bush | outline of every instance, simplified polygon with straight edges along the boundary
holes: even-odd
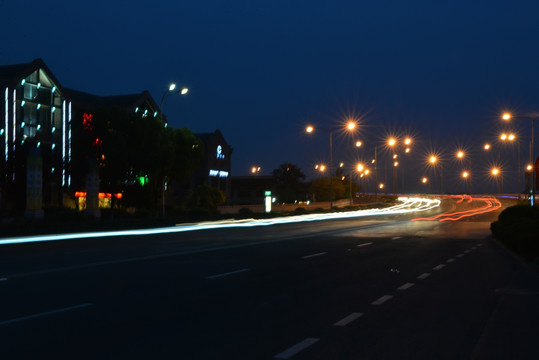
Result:
[[[506,246],[506,247],[527,258],[533,259],[539,256],[539,208],[526,205],[517,205],[505,209],[499,216],[498,221],[491,223],[491,229],[493,236]]]
[[[308,213],[306,209],[302,207],[299,207],[297,208],[293,211],[294,215],[300,215]]]

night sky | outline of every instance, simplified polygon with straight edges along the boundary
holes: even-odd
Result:
[[[538,0],[520,1],[302,1],[183,1],[97,0],[86,2],[0,0],[1,29],[0,65],[31,62],[34,58],[42,58],[63,86],[99,95],[129,94],[149,90],[157,103],[171,81],[191,89],[187,96],[171,96],[165,101],[164,111],[172,127],[187,127],[196,133],[222,131],[228,143],[234,148],[232,175],[248,175],[252,165],[262,166],[261,174],[268,174],[282,162],[294,162],[311,178],[315,176],[314,163],[329,162],[329,137],[326,131],[308,135],[303,130],[308,123],[328,127],[338,127],[348,118],[359,120],[360,127],[354,136],[334,135],[334,160],[350,166],[359,159],[371,158],[374,144],[382,144],[389,134],[414,136],[414,146],[407,164],[410,191],[420,176],[429,172],[423,165],[428,151],[436,151],[444,158],[446,191],[460,190],[454,174],[459,168],[453,159],[457,147],[465,147],[472,156],[476,190],[493,185],[480,179],[498,155],[481,153],[483,144],[488,141],[496,145],[506,172],[507,184],[516,182],[516,147],[496,143],[497,133],[510,128],[522,138],[522,163],[528,162],[530,127],[529,121],[507,125],[498,120],[503,109],[521,112],[539,112],[539,4]],[[355,139],[364,140],[364,148],[358,151],[352,144]]]

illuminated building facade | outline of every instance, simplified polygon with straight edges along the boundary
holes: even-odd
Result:
[[[29,154],[37,154],[43,160],[39,168],[39,181],[42,185],[42,203],[44,207],[75,207],[79,198],[74,196],[75,192],[83,190],[83,178],[77,184],[73,176],[73,148],[74,134],[78,127],[85,126],[91,120],[93,111],[100,108],[119,108],[139,115],[143,118],[150,117],[161,119],[159,108],[148,91],[130,95],[108,96],[98,96],[62,87],[43,60],[37,59],[29,63],[0,66],[0,90],[1,94],[0,129],[0,217],[4,211],[19,215],[25,209],[27,194],[27,160]]]
[[[199,133],[194,135],[204,143],[204,160],[202,166],[192,175],[190,187],[195,187],[201,184],[205,184],[220,189],[225,195],[228,203],[230,202],[231,194],[231,160],[233,149],[226,141],[220,130],[210,133]]]
[[[66,97],[59,82],[41,59],[36,59],[30,63],[16,65],[0,66],[0,88],[2,94],[0,132],[0,141],[2,152],[0,163],[1,175],[0,181],[4,204],[9,203],[16,207],[24,206],[26,183],[26,159],[29,152],[39,152],[43,158],[42,169],[43,199],[45,206],[59,206],[62,201],[62,188],[69,186],[70,179],[68,171],[71,153],[71,118],[72,104]]]

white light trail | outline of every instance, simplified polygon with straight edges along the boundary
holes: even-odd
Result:
[[[157,234],[176,233],[214,229],[266,226],[294,223],[329,220],[355,218],[371,216],[377,216],[403,214],[413,212],[430,210],[440,205],[440,200],[433,199],[402,197],[398,199],[401,203],[391,207],[378,209],[361,210],[323,214],[310,214],[268,219],[227,220],[192,224],[181,224],[171,227],[144,229],[79,233],[45,235],[22,237],[8,238],[0,239],[0,245],[16,244],[36,242],[56,241],[74,239],[129,236],[153,235]]]

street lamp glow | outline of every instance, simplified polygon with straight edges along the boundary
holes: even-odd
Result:
[[[410,145],[412,142],[413,141],[409,138],[407,138],[404,140],[404,144],[406,145]]]
[[[500,171],[498,168],[492,168],[491,173],[494,177],[495,176],[499,175]]]
[[[322,173],[323,172],[326,170],[326,166],[324,165],[320,165],[319,169]]]
[[[357,168],[356,166],[358,172],[360,172],[364,170],[364,168],[363,164],[357,164]]]
[[[361,147],[362,146],[362,142],[360,141],[356,141],[355,146],[357,147]]]
[[[306,127],[306,132],[308,133],[312,133],[314,130],[313,126],[310,126],[310,125]]]
[[[457,158],[462,159],[464,156],[464,152],[462,151],[458,151],[457,154]]]
[[[370,171],[367,169],[364,171],[364,175],[368,175]]]
[[[355,129],[356,125],[356,123],[352,121],[351,121],[349,122],[348,122],[347,126],[348,130],[352,130]]]
[[[395,154],[393,155],[393,159],[395,159],[399,156],[396,154]]]
[[[428,179],[425,177],[422,178],[422,183],[425,184],[428,182]]]
[[[431,164],[435,164],[437,161],[437,157],[433,155],[431,155],[429,159],[429,161]]]
[[[380,183],[379,188],[382,189],[384,188],[384,184],[382,183]]]
[[[189,89],[187,88],[182,88],[182,90],[180,92],[181,95],[184,95],[188,93]]]
[[[399,164],[399,162],[397,161],[394,162],[394,167],[397,167]]]
[[[484,150],[487,150],[487,152],[490,148],[491,147],[490,144],[486,143],[484,146]]]
[[[470,174],[466,171],[463,171],[462,176],[463,178],[467,178],[469,175]]]
[[[339,165],[340,168],[341,166],[341,169],[344,165],[344,164],[342,161]]]
[[[410,148],[407,147],[405,150],[405,153],[409,153],[410,152]]]
[[[391,147],[395,146],[397,142],[398,141],[394,138],[390,138],[388,141],[388,145]]]
[[[526,168],[528,172],[529,171],[532,171],[533,167],[531,164],[528,164]]]
[[[176,87],[176,85],[177,84],[173,83],[169,85],[169,91],[173,91]]]
[[[506,120],[510,120],[512,117],[512,115],[511,114],[506,112],[506,114],[505,112],[502,116],[502,119],[508,121]]]
[[[514,141],[516,137],[513,133],[512,133],[508,135],[508,140],[510,141]]]
[[[500,135],[500,139],[503,141],[505,141],[507,138],[507,134],[503,133]]]

